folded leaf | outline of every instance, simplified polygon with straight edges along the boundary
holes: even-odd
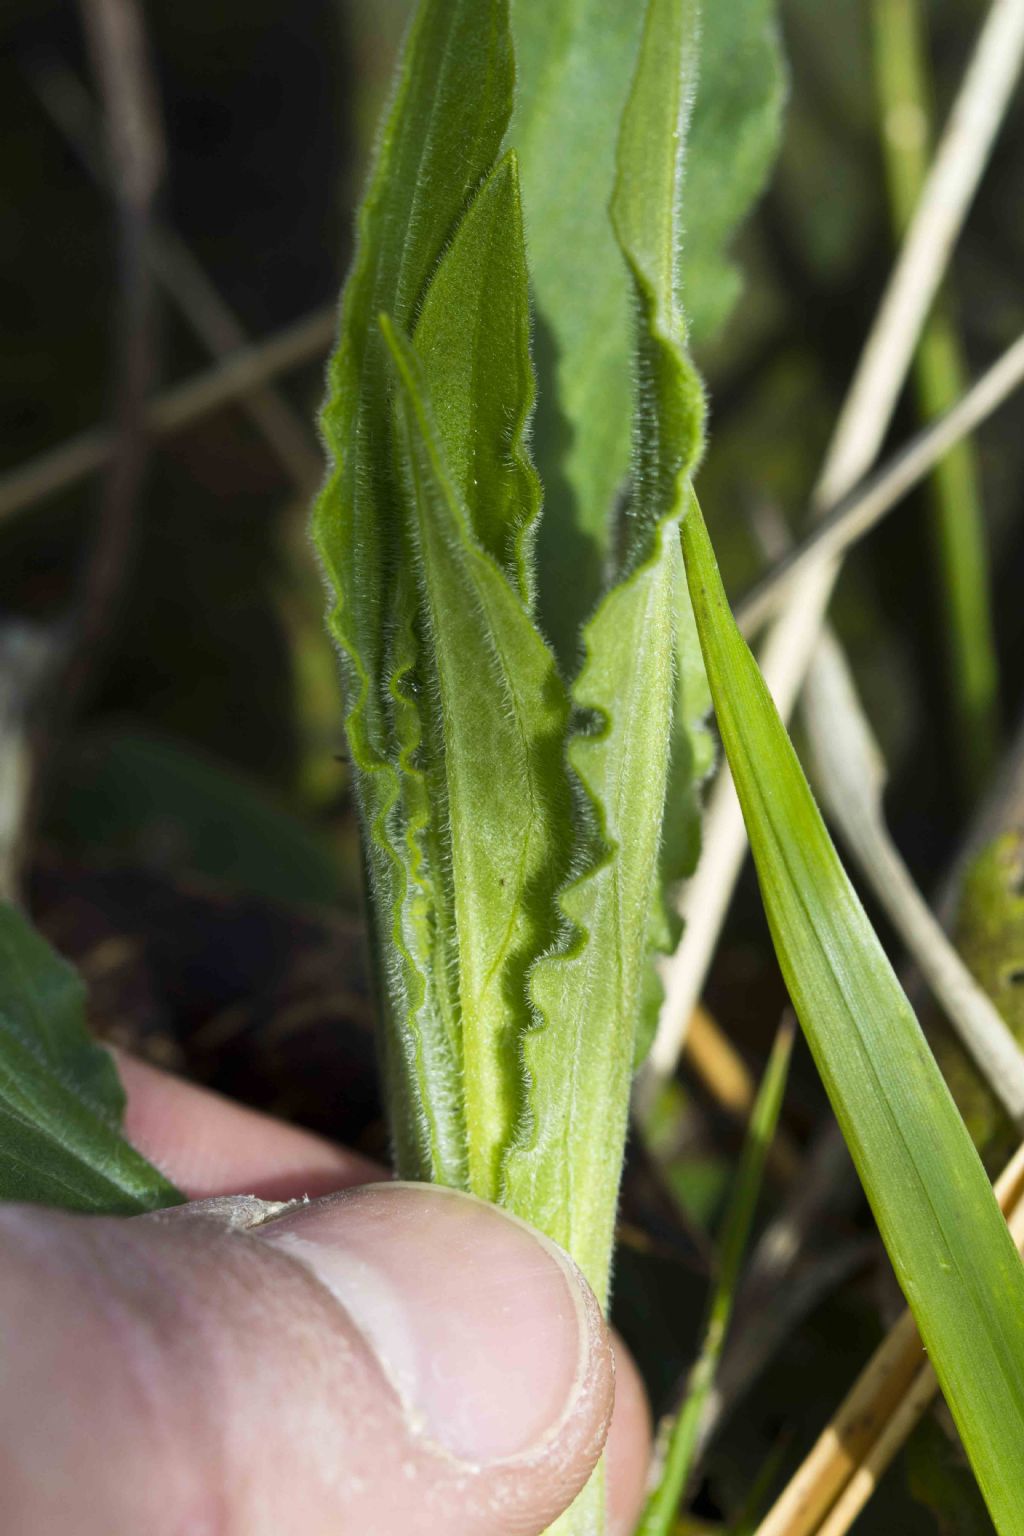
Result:
[[[395,94],[359,218],[355,260],[345,290],[322,430],[334,464],[317,506],[313,528],[335,600],[330,624],[339,646],[346,700],[345,722],[360,807],[387,1021],[384,1052],[396,1158],[402,1173],[458,1184],[465,1176],[465,1129],[461,1119],[456,1025],[437,935],[445,927],[427,857],[437,816],[420,763],[424,726],[417,704],[417,589],[400,553],[404,537],[401,490],[391,444],[390,371],[377,317],[385,310],[404,328],[411,328],[438,264],[476,190],[492,169],[512,109],[513,67],[506,0],[423,0],[407,40]]]
[[[517,106],[509,138],[520,156],[532,278],[537,312],[536,346],[542,397],[534,447],[547,498],[539,539],[543,620],[569,677],[578,669],[581,623],[593,609],[602,589],[614,500],[628,472],[631,410],[629,285],[607,213],[613,185],[619,121],[630,89],[643,19],[643,5],[612,0],[513,0],[512,15],[517,61]]]
[[[526,601],[531,597],[533,575],[530,545],[540,511],[541,487],[525,443],[534,404],[535,384],[531,355],[529,297],[517,159],[510,150],[477,194],[432,280],[414,332],[416,351],[422,360],[440,440],[451,474],[469,513],[473,535],[515,583]]]
[[[441,432],[435,423],[424,369],[408,341],[385,319],[384,326],[398,376],[405,460],[443,741],[463,1051],[463,1093],[468,1136],[470,1188],[487,1198],[499,1198],[501,1161],[513,1129],[521,1095],[520,1039],[528,1023],[525,971],[550,942],[556,886],[566,867],[572,811],[562,753],[568,705],[552,656],[535,629],[518,594],[492,556],[474,539],[470,514],[445,458]]]
[[[682,285],[690,334],[698,346],[724,324],[741,288],[740,270],[727,254],[731,235],[761,193],[778,150],[785,93],[785,72],[776,16],[777,0],[707,0],[701,7],[700,68],[690,127],[684,196],[687,214],[681,256]]]
[[[68,1209],[107,1214],[131,1214],[177,1203],[182,1197],[167,1180],[130,1146],[119,1131],[125,1100],[112,1056],[93,1041],[85,1025],[85,989],[73,968],[61,959],[13,906],[0,903],[0,1199],[42,1203]]]
[[[530,983],[540,1022],[524,1041],[528,1120],[507,1161],[507,1198],[571,1251],[600,1297],[607,1296],[613,1221],[645,975],[646,945],[656,888],[676,689],[675,653],[680,565],[675,526],[701,442],[703,400],[694,370],[679,365],[664,338],[679,327],[674,298],[674,255],[679,239],[682,154],[695,60],[695,11],[654,0],[649,5],[637,71],[622,124],[613,214],[619,238],[632,270],[642,318],[637,360],[637,450],[632,507],[620,540],[619,579],[584,630],[585,660],[573,692],[575,706],[594,725],[573,737],[568,755],[594,813],[589,849],[580,848],[581,874],[563,894],[560,904],[573,929],[568,945],[538,962]]]
[[[695,497],[681,529],[688,578],[722,739],[744,813],[772,935],[784,977],[893,1263],[999,1531],[1009,1536],[1024,1530],[1024,1486],[1019,1475],[1024,1432],[1024,1269],[972,1143],[894,973],[839,862],[786,733],[751,655],[732,618]]]
[[[518,101],[509,140],[520,152],[537,319],[536,342],[542,394],[534,448],[546,490],[545,518],[539,534],[542,618],[569,676],[576,671],[582,622],[593,610],[605,581],[615,502],[628,474],[632,336],[629,278],[620,261],[607,211],[615,179],[618,123],[629,92],[643,27],[643,5],[615,0],[514,0],[512,14],[518,64]],[[723,322],[739,288],[738,275],[724,255],[730,236],[762,188],[777,146],[784,84],[772,0],[716,0],[702,9],[700,78],[690,75],[694,101],[687,151],[683,262],[691,327],[701,340]]]

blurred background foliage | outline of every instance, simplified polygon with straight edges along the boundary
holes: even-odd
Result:
[[[101,666],[48,746],[24,881],[37,922],[88,978],[96,1028],[159,1061],[377,1153],[385,1151],[373,1076],[372,1009],[362,960],[358,847],[347,783],[334,664],[322,627],[323,596],[304,526],[320,463],[315,428],[327,341],[271,384],[295,437],[289,463],[236,400],[151,443],[118,600],[105,615]],[[334,305],[351,248],[351,217],[409,0],[249,0],[150,0],[145,9],[166,154],[156,211],[254,343]],[[756,529],[767,511],[798,527],[840,401],[890,265],[893,239],[882,161],[868,0],[782,0],[791,83],[782,158],[770,190],[739,240],[746,287],[726,329],[701,359],[711,398],[711,440],[699,487],[730,591],[738,595],[765,563]],[[13,472],[109,419],[115,385],[112,334],[119,271],[111,199],[83,164],[82,150],[99,132],[96,87],[76,8],[56,0],[7,0],[0,17],[0,641],[65,614],[99,515],[101,480],[92,473],[11,512],[5,499]],[[961,771],[969,755],[950,706],[942,604],[932,577],[924,496],[911,497],[848,561],[833,609],[890,770],[890,826],[921,887],[930,890],[957,852],[980,793]],[[844,1181],[807,1242],[820,1267],[844,1253],[709,1446],[694,1507],[713,1528],[739,1529],[753,1489],[774,1489],[828,1415],[896,1305],[857,1194]],[[641,1359],[657,1410],[669,1405],[692,1353],[714,1251],[712,1235],[742,1132],[686,1070],[659,1112],[657,1156],[635,1147],[625,1183],[616,1316]],[[971,376],[1024,329],[1024,103],[1019,94],[952,264],[952,302]],[[1024,436],[1019,402],[984,427],[978,442],[1005,728],[1019,722],[1024,694]],[[755,1072],[761,1071],[784,999],[749,869],[737,895],[704,1000]],[[942,1422],[927,1422],[860,1520],[865,1534],[988,1529]],[[933,100],[942,121],[984,9],[977,0],[928,2]],[[154,388],[174,386],[215,366],[178,305],[160,288]],[[806,1054],[799,1052],[783,1119],[789,1146],[811,1160],[828,1113]],[[909,398],[895,421],[891,446],[905,440],[918,421]],[[764,1202],[769,1216],[786,1188],[779,1168]]]

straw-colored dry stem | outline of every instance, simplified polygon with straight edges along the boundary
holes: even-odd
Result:
[[[873,1492],[883,1471],[916,1425],[939,1389],[933,1369],[924,1357],[923,1346],[910,1310],[902,1315],[867,1364],[834,1417],[757,1530],[756,1536],[842,1536]],[[1024,1143],[996,1182],[995,1191],[1018,1246],[1024,1246]]]

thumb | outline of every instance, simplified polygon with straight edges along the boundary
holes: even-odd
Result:
[[[72,1528],[81,1536],[216,1536],[238,1530],[250,1536],[436,1536],[527,1536],[541,1532],[581,1488],[601,1452],[613,1401],[610,1343],[595,1301],[578,1272],[559,1250],[514,1218],[469,1197],[436,1188],[391,1184],[367,1186],[283,1210],[250,1200],[205,1202],[130,1221],[76,1217],[19,1206],[0,1211],[0,1318],[8,1319],[0,1365],[0,1528],[9,1536],[56,1536]]]

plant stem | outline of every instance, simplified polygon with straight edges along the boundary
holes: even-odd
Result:
[[[671,1428],[662,1477],[648,1503],[636,1536],[669,1536],[690,1477],[705,1405],[712,1387],[730,1321],[744,1255],[763,1176],[764,1167],[782,1105],[795,1029],[794,1020],[787,1014],[780,1028],[752,1111],[744,1147],[723,1228],[720,1263],[700,1352],[691,1370],[683,1403]]]
[[[953,721],[964,790],[975,791],[992,765],[998,746],[998,670],[991,612],[988,561],[978,462],[973,442],[964,439],[936,466],[930,482],[931,540],[936,582],[945,619],[944,635]],[[932,129],[926,42],[926,19],[918,0],[873,0],[873,21],[876,77],[882,142],[894,230],[900,237],[910,221],[927,173]],[[927,421],[947,410],[961,394],[967,374],[952,317],[947,292],[923,332],[914,363],[913,380],[920,415]]]

